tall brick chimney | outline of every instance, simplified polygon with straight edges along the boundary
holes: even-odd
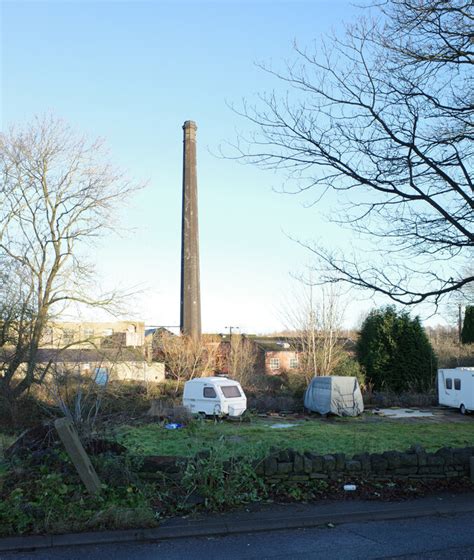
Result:
[[[199,261],[198,201],[197,196],[196,140],[196,123],[192,121],[186,121],[183,126],[184,135],[183,156],[183,188],[182,211],[182,236],[181,259],[181,290],[180,329],[182,334],[189,336],[196,340],[200,338],[201,334],[200,274]]]

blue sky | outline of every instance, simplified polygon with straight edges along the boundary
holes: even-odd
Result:
[[[190,118],[198,123],[198,182],[199,190],[203,326],[205,331],[223,331],[226,325],[239,326],[244,332],[264,332],[281,328],[281,306],[295,286],[289,274],[301,272],[311,257],[284,234],[346,243],[348,234],[325,222],[324,214],[330,211],[330,200],[308,210],[302,198],[274,193],[285,177],[214,156],[223,142],[235,140],[236,130],[247,126],[227,105],[245,98],[251,101],[258,92],[272,89],[274,82],[254,64],[261,61],[279,66],[292,55],[293,40],[308,46],[323,34],[341,30],[342,22],[356,18],[357,9],[345,1],[280,2],[276,1],[162,2],[21,2],[2,2],[2,66],[1,125],[29,120],[34,114],[54,112],[91,137],[102,136],[110,148],[113,161],[138,181],[147,181],[147,187],[120,213],[123,235],[104,238],[96,252],[97,267],[103,286],[141,286],[145,291],[132,302],[133,313],[150,324],[175,325],[179,322],[179,284],[182,123]],[[346,325],[354,324],[369,303],[356,303],[349,306]]]

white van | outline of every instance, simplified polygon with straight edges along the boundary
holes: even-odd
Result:
[[[203,415],[222,416],[226,415],[234,417],[241,416],[245,411],[247,407],[247,400],[244,392],[241,386],[238,382],[225,377],[205,377],[191,380],[185,383],[183,394],[183,405],[193,413]]]
[[[463,367],[459,367],[454,369],[438,369],[438,396],[440,405],[458,408],[463,415],[470,411],[474,411],[474,368]]]

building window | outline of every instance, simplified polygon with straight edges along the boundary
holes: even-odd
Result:
[[[102,335],[103,336],[105,337],[112,336],[114,332],[112,328],[108,328],[103,330]]]
[[[90,339],[94,337],[94,330],[89,328],[85,329],[84,330],[83,332],[85,340],[86,339]]]
[[[280,368],[280,362],[279,358],[271,358],[270,361],[270,369],[272,370],[276,370]]]
[[[203,396],[206,398],[216,398],[216,396],[217,396],[215,391],[214,388],[210,387],[205,387],[203,390]]]
[[[45,344],[53,344],[53,330],[51,327],[47,327],[44,329],[43,340]]]
[[[455,378],[454,381],[454,389],[457,390],[461,390],[461,380],[457,378]]]
[[[69,329],[67,329],[63,331],[63,343],[67,345],[73,343],[74,339],[74,331]]]
[[[298,366],[298,358],[296,357],[291,357],[289,363],[289,367],[292,369],[296,369]]]
[[[451,390],[452,388],[452,379],[448,378],[446,380],[446,389]]]

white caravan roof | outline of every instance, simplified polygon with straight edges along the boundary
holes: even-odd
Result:
[[[240,384],[236,381],[225,377],[218,376],[220,377],[208,377],[196,378],[189,381],[186,383],[201,384],[225,385],[234,384]]]

